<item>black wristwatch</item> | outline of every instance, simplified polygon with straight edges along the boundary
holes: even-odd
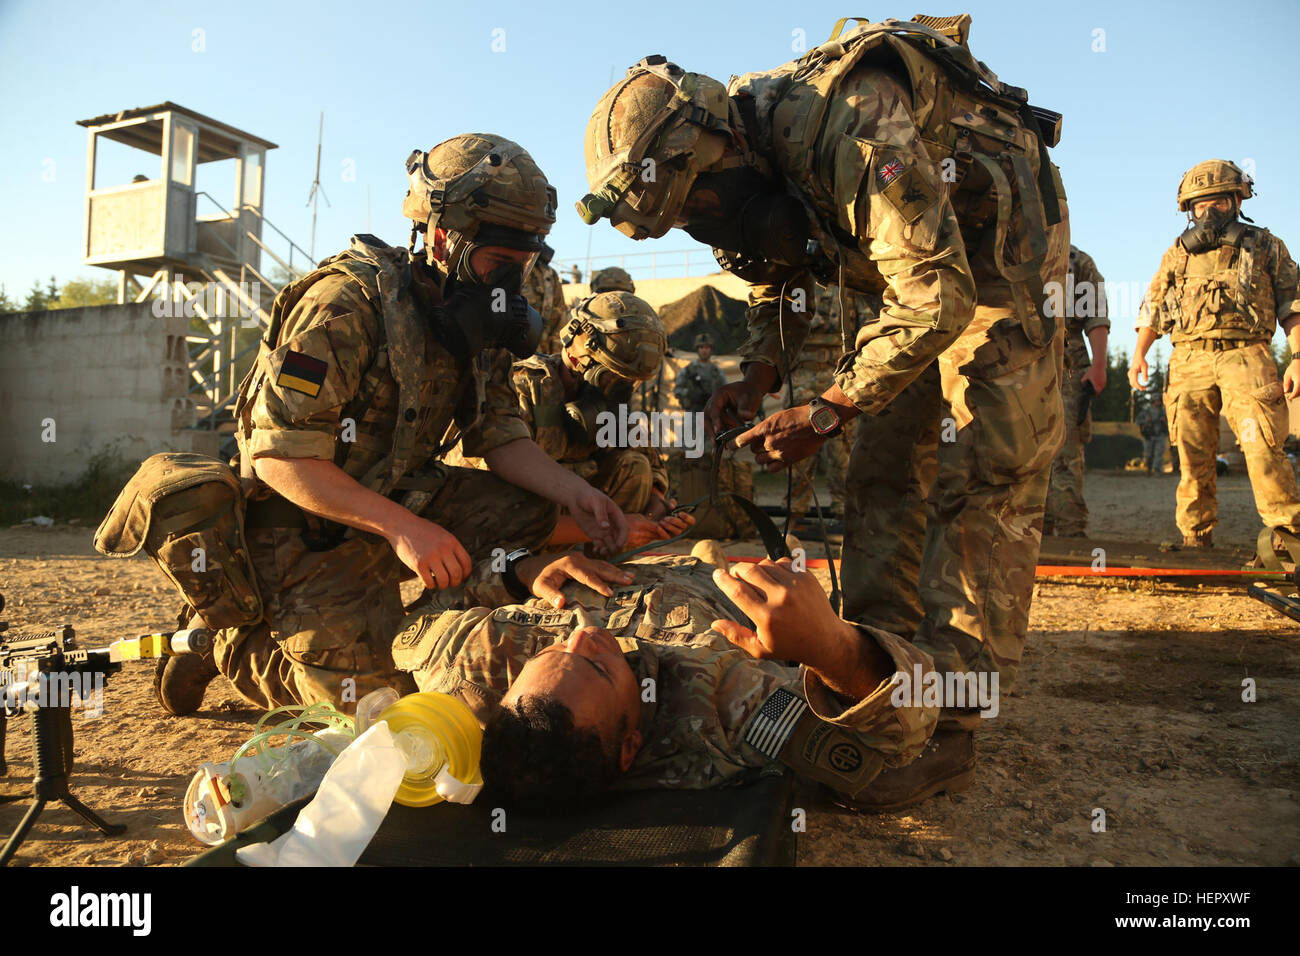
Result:
[[[503,582],[507,590],[518,600],[524,601],[532,596],[529,590],[517,576],[516,567],[519,562],[526,558],[531,556],[531,551],[525,548],[521,548],[507,554],[505,560],[505,569],[502,575]]]
[[[834,406],[820,397],[816,397],[809,404],[809,421],[812,428],[820,437],[829,438],[838,434],[842,429],[844,424]]]

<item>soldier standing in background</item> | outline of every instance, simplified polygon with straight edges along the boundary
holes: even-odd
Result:
[[[561,279],[558,273],[550,264],[555,250],[545,244],[537,262],[525,280],[523,294],[542,317],[543,326],[538,348],[539,353],[547,354],[558,348],[558,336],[566,314],[566,308]]]
[[[1070,246],[1070,272],[1065,284],[1066,330],[1062,393],[1066,432],[1064,444],[1053,462],[1046,501],[1043,533],[1069,537],[1086,536],[1088,511],[1084,495],[1085,460],[1084,447],[1091,439],[1092,419],[1090,407],[1080,420],[1085,395],[1098,396],[1106,386],[1107,343],[1109,327],[1103,278],[1089,254]]]
[[[1164,455],[1169,436],[1167,419],[1162,393],[1156,392],[1147,397],[1145,404],[1136,419],[1144,444],[1144,462],[1147,475],[1162,473]]]
[[[849,338],[848,348],[852,348],[852,338],[863,321],[875,315],[864,296],[829,285],[818,285],[815,298],[815,311],[810,323],[808,336],[791,373],[793,388],[792,405],[806,405],[830,388],[839,358],[845,351],[845,329]],[[819,463],[823,463],[831,496],[831,502],[821,501],[824,508],[833,502],[837,518],[844,518],[849,458],[856,434],[857,419],[846,422],[842,433],[824,444],[817,454],[792,468],[792,482],[789,512],[793,530],[797,534],[806,530],[794,523],[808,512],[813,497],[813,485]],[[845,307],[847,322],[841,322],[841,299]]]
[[[695,340],[697,359],[692,361],[679,372],[674,383],[674,394],[683,411],[702,413],[714,392],[726,384],[726,377],[720,367],[712,361],[713,340],[708,333],[700,333]]]
[[[1146,387],[1149,371],[1145,356],[1154,340],[1169,333],[1173,347],[1165,395],[1170,439],[1179,450],[1181,477],[1177,492],[1176,520],[1186,547],[1209,548],[1217,519],[1216,472],[1220,411],[1225,415],[1243,451],[1258,513],[1266,527],[1295,531],[1300,524],[1300,490],[1282,447],[1289,432],[1286,398],[1300,397],[1300,274],[1284,243],[1269,231],[1240,220],[1240,203],[1253,195],[1253,181],[1232,162],[1217,159],[1199,163],[1181,177],[1177,197],[1179,210],[1189,213],[1189,226],[1164,255],[1137,320],[1138,340],[1128,379],[1136,391]],[[1279,323],[1293,353],[1282,384],[1268,346]]]

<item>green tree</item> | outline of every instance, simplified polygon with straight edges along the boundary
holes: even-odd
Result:
[[[1130,421],[1130,406],[1128,378],[1129,361],[1127,353],[1121,349],[1108,350],[1107,361],[1107,383],[1101,394],[1095,397],[1091,407],[1094,421]]]
[[[6,293],[4,285],[0,282],[0,314],[18,311],[17,303],[10,299]]]
[[[38,281],[34,280],[32,289],[28,294],[24,307],[24,311],[40,311],[45,309],[47,300],[45,293],[41,288]]]
[[[55,300],[49,303],[47,307],[53,309],[61,309],[116,304],[117,300],[117,282],[112,279],[75,279],[66,283]]]

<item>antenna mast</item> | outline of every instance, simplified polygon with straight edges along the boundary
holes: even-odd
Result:
[[[327,206],[331,205],[320,183],[321,150],[323,138],[323,110],[320,115],[320,122],[318,134],[318,142],[316,159],[315,174],[307,204],[312,206],[313,212],[310,251],[313,266],[315,263],[315,244],[317,213],[317,194],[324,196]]]

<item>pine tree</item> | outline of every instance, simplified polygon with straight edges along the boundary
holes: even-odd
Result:
[[[28,294],[24,307],[24,311],[40,311],[46,309],[46,300],[44,291],[41,288],[38,281],[34,280],[32,289]]]

